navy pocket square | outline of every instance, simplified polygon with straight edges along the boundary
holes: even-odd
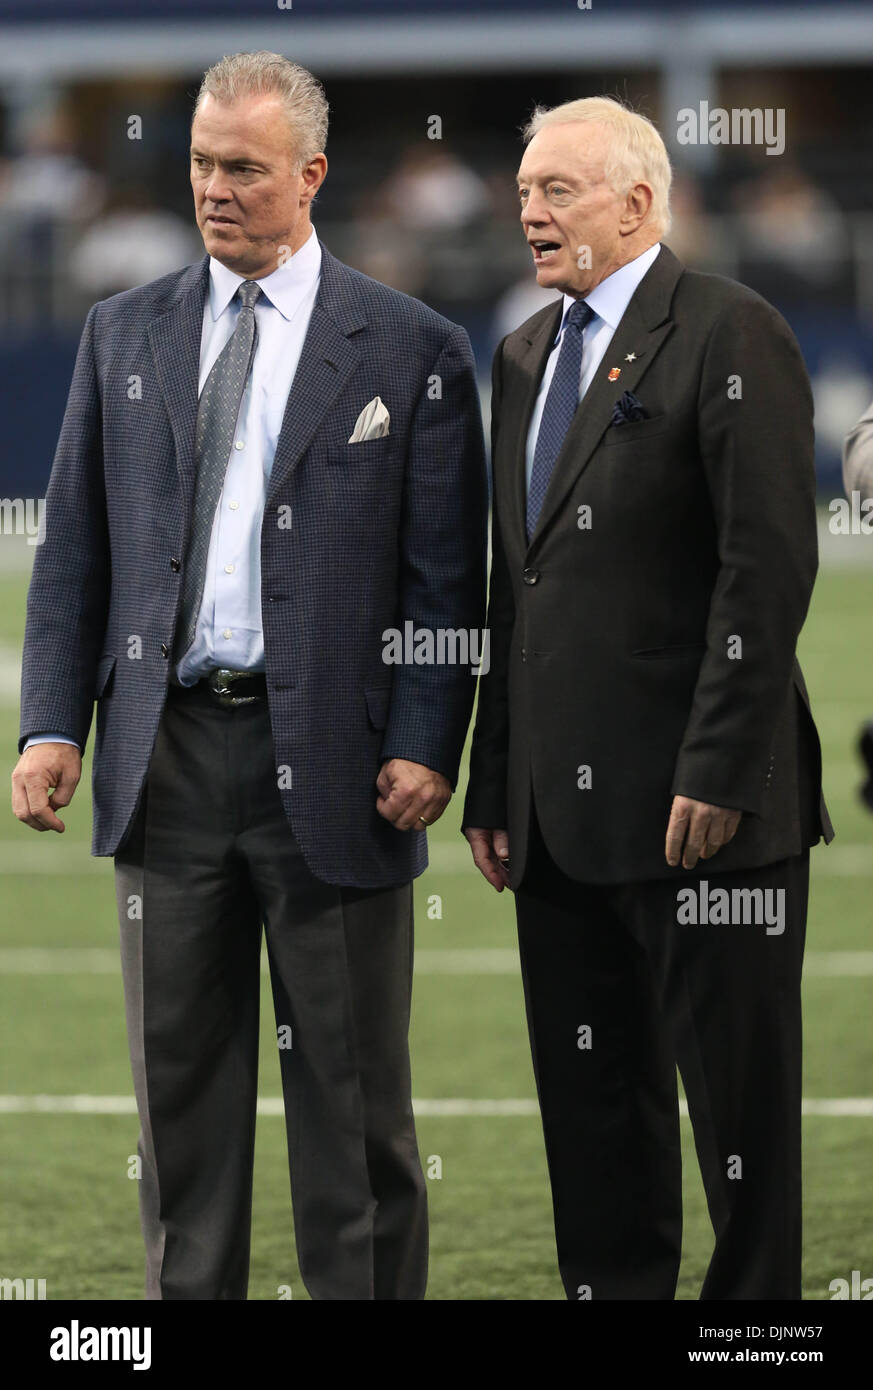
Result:
[[[620,426],[624,424],[649,418],[646,409],[633,393],[625,391],[619,400],[614,404],[611,422],[612,426]]]

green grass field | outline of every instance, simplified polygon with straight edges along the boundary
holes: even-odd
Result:
[[[111,860],[90,857],[90,745],[83,780],[66,820],[65,836],[34,834],[7,812],[0,838],[2,929],[0,940],[0,1095],[7,1097],[131,1094],[120,977],[114,962],[117,934]],[[873,903],[873,821],[857,800],[859,767],[854,750],[857,727],[873,710],[873,564],[822,570],[800,652],[825,751],[825,785],[838,840],[814,852],[805,1001],[805,1096],[810,1099],[873,1096]],[[496,895],[467,863],[458,829],[460,806],[454,803],[431,836],[433,866],[416,885],[418,950],[412,1032],[414,1093],[421,1101],[534,1099],[519,972],[507,956],[458,957],[457,951],[513,951],[516,945],[511,894]],[[21,1113],[7,1102],[0,1116],[0,1277],[46,1278],[49,1299],[141,1299],[142,1263],[135,1182],[128,1177],[128,1156],[135,1152],[138,1124],[134,1114]],[[442,1300],[563,1299],[555,1262],[550,1201],[539,1120],[535,1114],[442,1114],[423,1103],[417,1123],[422,1157],[440,1156],[443,1176],[429,1181],[432,1262],[428,1298]],[[873,1153],[873,1116],[805,1117],[805,1299],[827,1299],[832,1278],[873,1275],[869,1178]],[[306,1299],[294,1253],[283,1122],[267,1114],[258,1125],[250,1299],[275,1299],[281,1284]],[[686,1119],[686,1226],[679,1298],[696,1299],[712,1239]],[[11,670],[23,634],[26,576],[0,573],[0,652]],[[271,1006],[264,976],[261,1095],[280,1096]],[[17,756],[17,694],[10,678],[0,705],[0,730],[8,778]],[[442,897],[442,920],[429,920],[426,902],[433,893]],[[95,956],[65,957],[64,948],[98,948]]]

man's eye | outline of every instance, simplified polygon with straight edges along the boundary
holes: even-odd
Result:
[[[568,190],[562,187],[558,186],[553,186],[552,193],[558,196],[562,196],[566,194]]]

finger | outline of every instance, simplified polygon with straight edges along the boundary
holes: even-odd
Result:
[[[505,874],[493,852],[490,839],[472,844],[473,856],[476,866],[491,885],[499,892],[503,891],[506,882]]]
[[[446,804],[441,796],[419,795],[414,798],[395,823],[397,829],[423,831],[438,820]]]
[[[412,803],[415,796],[414,790],[399,783],[395,783],[392,787],[388,796],[379,798],[377,802],[377,810],[388,820],[398,828],[401,828],[398,822]]]
[[[701,858],[709,859],[734,837],[741,818],[741,813],[720,808],[712,814],[710,824]]]
[[[667,862],[671,867],[679,866],[684,841],[690,820],[690,810],[682,805],[677,798],[673,804],[669,821],[665,843],[665,854]]]
[[[508,871],[509,863],[509,842],[508,831],[501,829],[496,829],[493,833],[493,846],[494,854],[503,869]]]
[[[29,808],[23,782],[20,777],[13,774],[11,802],[13,813],[22,823],[28,823],[29,817]]]
[[[49,804],[48,791],[44,781],[35,778],[25,779],[25,790],[30,820],[27,822],[35,828],[46,830],[51,829],[61,832],[65,830],[65,825],[54,812]]]
[[[77,788],[79,778],[65,768],[61,773],[58,783],[48,801],[49,806],[54,809],[69,805]]]
[[[710,813],[698,811],[692,814],[687,831],[682,861],[683,868],[690,869],[695,867],[707,841],[710,824]]]
[[[12,776],[12,808],[16,818],[29,827],[39,831],[45,831],[51,827],[37,819],[32,811],[28,791],[27,777],[16,769]],[[35,804],[38,804],[38,797],[35,791],[34,796]]]
[[[733,839],[739,827],[742,817],[742,813],[734,810],[727,818],[723,834],[723,839],[722,843],[726,844]]]
[[[398,805],[394,798],[389,798],[377,797],[376,807],[379,814],[391,824],[396,824],[397,819],[402,813],[402,806]]]

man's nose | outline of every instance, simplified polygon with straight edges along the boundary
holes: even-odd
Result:
[[[231,192],[226,183],[226,177],[220,170],[214,171],[204,189],[204,197],[206,201],[218,204],[227,202],[232,197]]]
[[[521,209],[520,216],[521,222],[524,229],[534,226],[542,225],[547,216],[545,207],[541,202],[531,195]]]

